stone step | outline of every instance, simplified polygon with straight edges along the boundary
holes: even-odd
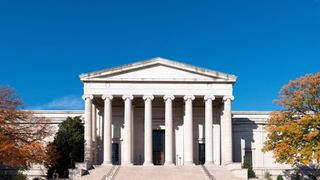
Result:
[[[205,166],[211,175],[217,180],[242,180],[244,179],[235,176],[227,167],[221,166]]]
[[[100,166],[96,166],[93,170],[89,170],[89,174],[82,177],[74,178],[80,180],[106,180],[110,179],[121,180],[146,180],[144,179],[152,180],[185,180],[189,179],[194,180],[204,180],[208,179],[223,180],[244,180],[240,178],[233,175],[231,171],[227,167],[219,166],[203,166],[205,167],[197,166],[119,166],[104,165]],[[203,169],[207,169],[207,172]],[[213,178],[210,176],[212,174]]]
[[[90,170],[89,169],[89,174],[85,175],[85,176],[73,178],[76,180],[100,180],[104,179],[104,178],[113,167],[112,165],[102,165],[100,166],[95,166],[95,168]]]
[[[206,178],[202,172],[201,171],[200,166],[121,166],[121,167],[118,173],[115,177],[114,179],[117,180],[126,180],[130,179],[135,180],[146,180],[144,179],[153,180],[184,180],[188,179],[197,180],[205,180]]]

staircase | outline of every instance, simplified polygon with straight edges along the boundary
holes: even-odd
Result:
[[[116,180],[169,180],[206,180],[206,178],[201,171],[201,170],[200,166],[121,166],[121,168],[117,175],[115,177]]]
[[[88,174],[84,176],[75,178],[73,179],[82,180],[141,180],[190,180],[240,180],[242,179],[234,175],[234,172],[225,166],[120,166],[104,165],[99,166],[95,166],[95,168],[88,171]]]
[[[204,165],[200,165],[202,171],[205,176],[208,180],[217,180],[215,178],[208,170]]]
[[[114,166],[113,166],[105,176],[103,176],[101,180],[114,180],[116,176],[120,169],[120,166],[118,165]]]
[[[102,165],[100,166],[95,166],[94,169],[89,170],[87,175],[81,176],[83,177],[76,177],[73,179],[78,180],[110,180],[108,179],[112,180],[109,177],[114,174],[114,172],[117,168],[116,166],[108,165]]]
[[[234,174],[231,170],[224,166],[216,166],[212,165],[214,166],[205,166],[206,170],[207,168],[208,173],[210,173],[214,178],[214,180],[243,180],[243,178],[238,177],[234,175]],[[245,168],[244,171],[246,171]]]

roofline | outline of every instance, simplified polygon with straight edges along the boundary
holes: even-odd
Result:
[[[36,114],[84,114],[84,110],[27,110],[25,111],[30,111]]]
[[[205,82],[206,83],[210,83],[213,81],[211,80],[204,80],[188,79],[173,79],[175,80],[168,79],[162,78],[164,79],[145,78],[142,80],[138,78],[134,79],[125,78],[119,79],[114,79],[103,78],[99,79],[82,79],[82,82],[107,82],[105,81],[112,82],[140,82],[142,81],[146,83],[157,83],[157,82],[161,83],[166,82],[171,83],[169,82],[176,83],[181,83],[190,82],[197,83],[197,82],[201,83]],[[220,79],[216,80],[215,79],[214,83],[229,83],[234,84],[237,82],[234,80],[228,80],[230,79],[222,80],[218,80]]]
[[[37,114],[84,114],[84,110],[27,110],[25,111],[30,111]],[[235,115],[268,115],[273,111],[232,111],[232,114]]]
[[[269,114],[273,111],[232,111],[232,114],[235,115],[271,115]]]
[[[191,71],[198,70],[202,72],[198,74],[202,74],[210,76],[211,75],[224,76],[226,80],[227,81],[231,82],[235,82],[237,78],[237,76],[230,74],[228,74],[204,68],[195,66],[188,64],[183,63],[159,57],[149,59],[128,64],[105,69],[93,72],[83,74],[79,75],[81,81],[86,81],[91,80],[87,78],[94,78],[94,77],[102,74],[106,75],[120,72],[124,70],[130,70],[139,68],[144,66],[145,65],[154,65],[159,63],[170,66],[173,66],[180,69],[183,68],[186,70],[190,70]]]

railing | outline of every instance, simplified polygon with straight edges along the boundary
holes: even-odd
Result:
[[[120,169],[120,166],[119,165],[116,165],[112,166],[112,167],[107,174],[103,176],[101,180],[114,180],[115,177]]]
[[[208,170],[204,165],[200,165],[201,168],[203,172],[208,180],[217,180],[215,178]]]

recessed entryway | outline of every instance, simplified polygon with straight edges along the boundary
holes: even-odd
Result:
[[[165,130],[153,130],[153,161],[154,165],[163,165],[165,160]]]
[[[205,144],[203,143],[199,143],[198,148],[198,152],[199,152],[198,156],[199,160],[199,164],[202,165],[205,163]]]
[[[112,143],[112,164],[114,165],[118,165],[120,164],[119,157],[119,143]]]

